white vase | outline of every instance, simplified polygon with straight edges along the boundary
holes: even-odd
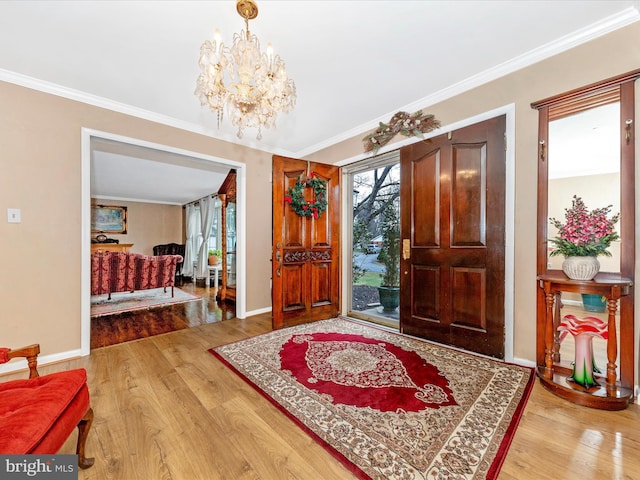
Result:
[[[594,278],[599,271],[600,267],[600,264],[597,258],[593,256],[570,256],[565,258],[562,267],[563,272],[571,279],[578,280],[590,280]]]

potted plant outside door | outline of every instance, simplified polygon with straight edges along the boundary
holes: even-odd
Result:
[[[383,212],[382,237],[383,239],[379,257],[383,264],[385,269],[381,277],[381,284],[378,288],[380,302],[383,307],[383,312],[390,313],[395,311],[399,305],[399,294],[400,290],[399,285],[400,249],[400,233],[398,217],[398,210],[394,204],[389,204]]]

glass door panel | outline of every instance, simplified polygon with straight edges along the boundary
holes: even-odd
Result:
[[[377,160],[350,173],[349,178],[353,194],[352,200],[351,237],[352,242],[351,295],[348,314],[354,317],[398,328],[399,320],[398,303],[393,298],[399,299],[399,286],[394,279],[399,279],[399,223],[400,173],[399,159],[397,153],[383,161]]]

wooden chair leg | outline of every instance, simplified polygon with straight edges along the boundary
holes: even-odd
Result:
[[[85,469],[90,467],[94,464],[95,458],[85,458],[85,448],[86,440],[94,418],[94,412],[90,406],[85,415],[78,424],[78,435],[76,452],[78,456],[78,464],[80,468]]]

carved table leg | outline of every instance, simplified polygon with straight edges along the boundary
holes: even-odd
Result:
[[[544,376],[549,379],[553,378],[554,350],[555,341],[554,312],[555,292],[545,292],[546,302],[546,314],[545,337],[545,369]]]
[[[562,309],[561,292],[556,292],[555,296],[555,300],[553,318],[554,344],[554,348],[553,359],[554,363],[559,363],[561,359],[560,350],[560,333],[558,327],[561,317],[561,307]]]
[[[607,303],[608,309],[608,329],[607,352],[608,363],[607,364],[607,395],[612,396],[616,396],[617,364],[616,366],[617,354],[617,335],[615,319],[617,308],[617,299],[608,299]]]

